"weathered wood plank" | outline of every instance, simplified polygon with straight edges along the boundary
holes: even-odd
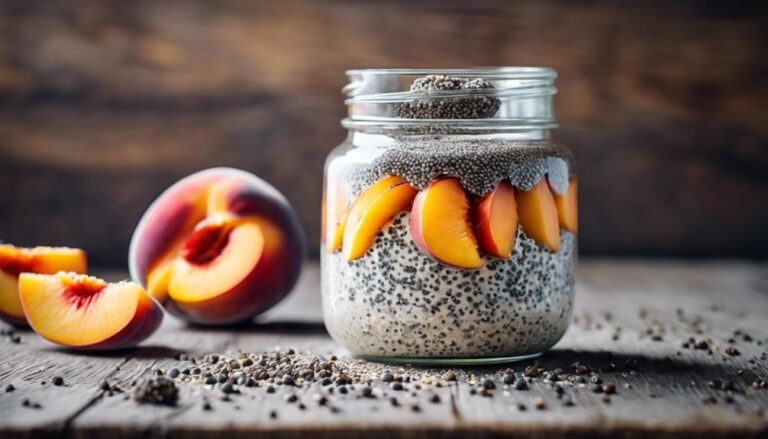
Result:
[[[307,389],[278,386],[275,394],[267,394],[263,388],[246,389],[226,402],[219,391],[182,383],[178,407],[141,406],[119,393],[109,397],[96,391],[102,379],[129,390],[133,383],[152,374],[156,368],[168,368],[180,364],[174,357],[181,352],[197,355],[230,350],[259,351],[281,346],[318,353],[344,355],[344,350],[329,338],[322,326],[317,265],[309,265],[296,292],[265,316],[262,323],[229,329],[189,328],[170,317],[144,347],[120,355],[82,356],[51,348],[28,333],[20,346],[1,339],[3,351],[11,353],[0,366],[0,384],[20,379],[30,399],[48,400],[41,411],[21,407],[17,396],[0,392],[0,436],[21,437],[32,434],[30,419],[52,419],[54,428],[47,431],[79,438],[112,437],[217,437],[225,432],[228,437],[296,437],[311,431],[314,437],[423,437],[431,433],[451,438],[470,434],[479,437],[647,437],[660,438],[701,437],[763,437],[768,434],[768,389],[751,389],[752,381],[768,378],[768,264],[735,262],[684,263],[677,261],[584,261],[579,268],[575,322],[563,340],[539,361],[548,370],[560,367],[570,372],[575,361],[597,369],[615,366],[615,370],[599,372],[604,381],[618,385],[608,404],[588,386],[563,386],[576,405],[566,407],[547,382],[531,381],[529,391],[504,387],[499,380],[491,398],[472,393],[473,386],[464,382],[416,393],[392,391],[385,383],[373,381],[375,399],[359,398],[359,387],[344,395],[334,394],[327,406],[319,407],[312,396],[320,391],[315,384]],[[40,376],[28,362],[50,364],[72,387],[39,386]],[[711,388],[707,382],[716,379],[734,382],[733,403],[725,403],[727,392]],[[707,338],[713,351],[681,348],[681,343],[690,337]],[[283,401],[286,392],[294,392],[307,407],[306,411]],[[485,374],[499,367],[467,368],[468,373]],[[66,402],[72,402],[63,413],[46,414],[49,403],[56,413]],[[738,348],[740,356],[724,355],[726,345]],[[387,398],[396,395],[400,406],[392,408]],[[733,334],[736,329],[751,337],[751,342]],[[510,365],[519,373],[530,362]],[[545,400],[546,410],[535,409],[539,398]],[[204,397],[212,405],[212,411],[203,410]],[[427,400],[437,392],[440,403]],[[702,400],[715,395],[714,405]],[[417,403],[421,412],[410,409]]]

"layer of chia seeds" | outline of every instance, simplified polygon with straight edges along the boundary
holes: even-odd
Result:
[[[447,358],[509,356],[541,352],[552,346],[564,333],[569,323],[572,307],[573,268],[576,244],[575,236],[564,232],[561,236],[561,250],[555,253],[546,250],[519,231],[512,257],[506,260],[485,258],[483,268],[475,270],[454,269],[436,261],[419,250],[413,241],[408,228],[409,212],[401,214],[383,230],[365,256],[355,261],[346,261],[341,254],[323,254],[323,302],[326,325],[331,335],[356,355]]]
[[[572,156],[567,150],[554,143],[513,141],[502,139],[458,139],[454,136],[421,136],[399,139],[395,144],[386,147],[380,155],[367,164],[340,166],[337,175],[329,175],[329,178],[343,178],[347,187],[347,196],[352,199],[382,177],[390,175],[402,176],[416,189],[424,189],[436,176],[445,175],[457,177],[466,191],[479,197],[489,192],[502,180],[508,179],[517,189],[529,190],[542,178],[546,177],[554,191],[561,194],[566,192],[569,179],[575,175]]]

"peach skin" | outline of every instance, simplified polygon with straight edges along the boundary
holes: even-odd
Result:
[[[218,325],[245,321],[266,310],[288,294],[298,279],[305,253],[305,238],[296,214],[288,202],[275,188],[252,174],[232,168],[214,168],[186,177],[169,188],[152,204],[139,223],[132,239],[129,254],[129,266],[132,278],[146,287],[149,294],[157,299],[173,314],[192,323]]]
[[[509,258],[512,253],[516,238],[518,223],[517,205],[515,199],[515,191],[511,184],[505,181],[498,184],[494,190],[482,198],[475,208],[475,227],[479,246],[484,253],[499,258]]]

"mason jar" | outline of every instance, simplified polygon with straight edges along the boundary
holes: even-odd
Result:
[[[577,252],[577,181],[572,153],[550,135],[557,125],[552,108],[556,72],[549,68],[505,67],[455,70],[350,70],[345,90],[349,116],[341,122],[348,131],[347,139],[330,153],[325,165],[323,195],[321,267],[324,322],[331,336],[354,355],[376,361],[440,364],[476,364],[504,362],[530,358],[547,350],[561,338],[569,325],[573,306],[574,268]]]

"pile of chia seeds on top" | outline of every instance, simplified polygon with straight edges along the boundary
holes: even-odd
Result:
[[[393,116],[408,119],[480,119],[493,117],[500,108],[500,100],[496,97],[477,95],[477,96],[433,98],[424,98],[411,102],[399,104],[394,111]],[[429,75],[415,80],[410,87],[410,91],[424,96],[434,93],[453,91],[489,90],[494,88],[490,82],[482,78],[465,78],[440,75]]]

